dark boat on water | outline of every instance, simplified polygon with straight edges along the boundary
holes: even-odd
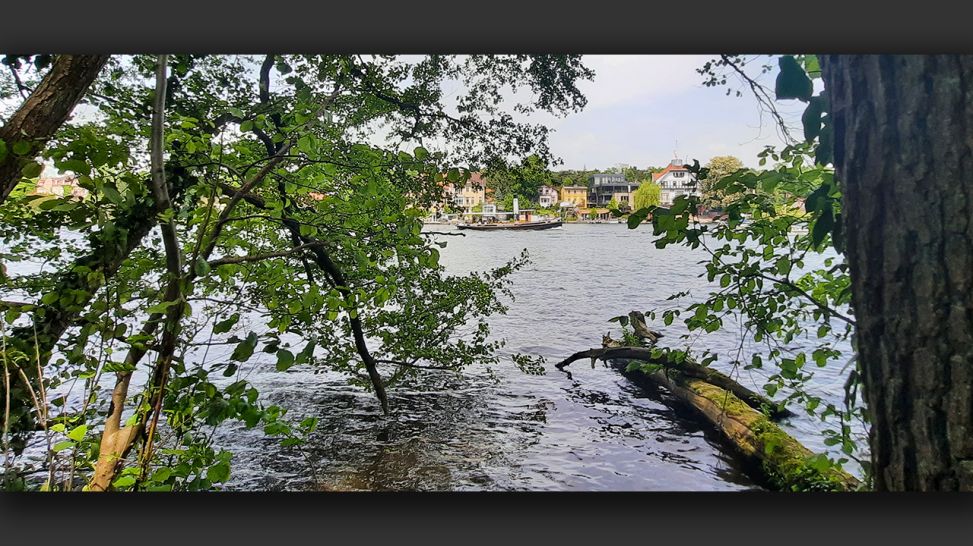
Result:
[[[555,220],[535,221],[530,222],[508,223],[463,224],[457,224],[457,228],[463,230],[463,229],[484,231],[526,230],[540,230],[556,228],[562,226],[562,219]]]

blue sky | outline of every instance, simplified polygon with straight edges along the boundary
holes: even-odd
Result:
[[[740,97],[726,95],[726,88],[705,87],[696,69],[714,56],[664,55],[623,55],[619,56],[584,56],[584,64],[597,72],[594,79],[579,86],[589,100],[584,111],[561,118],[546,115],[531,117],[554,128],[556,132],[550,136],[551,150],[563,159],[565,169],[606,168],[622,163],[638,167],[663,166],[671,160],[675,150],[683,160],[699,159],[702,164],[717,155],[734,155],[750,166],[757,167],[757,154],[767,145],[781,146],[783,142],[769,117],[761,114],[758,104],[748,90]],[[802,103],[792,101],[780,105],[790,126],[799,126],[799,114],[803,107]],[[761,76],[761,81],[772,90],[776,71]],[[729,82],[734,90],[740,88],[740,83],[731,78]]]

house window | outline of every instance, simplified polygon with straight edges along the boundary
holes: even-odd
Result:
[[[679,171],[675,171],[677,172],[673,172],[673,176],[677,178],[681,178],[684,177],[685,173],[686,172]]]

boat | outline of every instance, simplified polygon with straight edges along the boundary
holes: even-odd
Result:
[[[561,227],[563,222],[560,218],[552,220],[521,222],[506,222],[478,224],[457,224],[457,229],[462,229],[485,231],[522,230],[541,230]]]

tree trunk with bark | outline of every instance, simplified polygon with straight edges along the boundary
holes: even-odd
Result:
[[[821,62],[833,120],[836,174],[841,184],[857,332],[858,357],[863,376],[863,390],[872,427],[870,438],[875,486],[878,490],[973,490],[973,217],[973,56],[826,56]]]
[[[0,140],[5,141],[7,153],[0,161],[0,204],[4,201],[21,179],[21,171],[27,163],[31,161],[66,120],[107,61],[110,55],[57,55],[50,70],[3,127],[0,127]],[[26,153],[16,155],[12,146],[19,142],[27,142],[30,146]]]

